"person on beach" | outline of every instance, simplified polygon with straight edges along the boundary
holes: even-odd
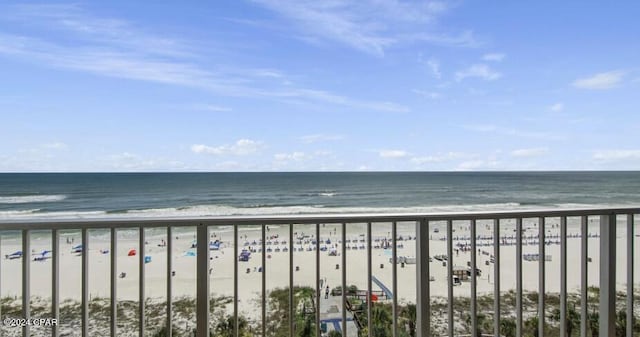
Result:
[[[325,299],[328,299],[329,293],[329,287],[327,284],[325,291]]]

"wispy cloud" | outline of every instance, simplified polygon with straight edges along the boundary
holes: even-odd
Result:
[[[415,164],[426,164],[439,163],[446,162],[462,158],[468,157],[469,155],[459,152],[449,152],[447,153],[439,153],[434,155],[424,156],[418,156],[411,158],[411,162]]]
[[[441,79],[442,75],[440,69],[440,64],[438,60],[433,58],[431,58],[425,62],[431,72],[432,76],[437,79]]]
[[[546,148],[542,147],[537,147],[539,148],[532,148],[518,149],[511,151],[511,155],[515,157],[532,157],[541,156],[546,154],[550,151]]]
[[[591,76],[575,80],[572,84],[575,87],[583,89],[601,90],[614,88],[622,81],[625,74],[625,71],[610,71],[596,74]]]
[[[232,144],[228,144],[217,146],[210,146],[202,144],[195,144],[191,146],[191,151],[198,154],[225,155],[234,155],[238,156],[251,154],[255,153],[264,147],[264,143],[260,141],[256,141],[248,139],[241,139]]]
[[[307,135],[300,137],[300,141],[301,140],[305,143],[314,143],[318,142],[335,141],[343,140],[344,136],[340,135],[330,134],[310,134],[312,135]]]
[[[614,149],[612,150],[598,150],[593,153],[593,159],[600,161],[606,161],[604,162],[613,161],[628,160],[633,159],[631,160],[636,160],[640,159],[640,149]]]
[[[459,71],[455,73],[455,77],[458,82],[467,78],[478,78],[490,81],[498,79],[502,76],[502,74],[492,69],[488,65],[484,64],[474,64],[467,68]]]
[[[53,142],[51,143],[47,143],[42,145],[43,148],[54,150],[64,150],[68,149],[68,145],[62,142]]]
[[[285,98],[294,98],[311,104],[326,103],[360,109],[391,112],[409,112],[407,107],[393,102],[371,101],[349,97],[322,90],[291,85],[284,73],[277,69],[249,67],[244,68],[204,65],[198,61],[203,58],[185,42],[141,32],[135,25],[122,20],[97,18],[86,13],[78,6],[63,7],[57,6],[17,6],[17,15],[10,18],[28,25],[37,24],[43,29],[63,32],[64,40],[35,38],[27,35],[0,33],[0,53],[24,61],[55,68],[86,72],[100,76],[190,87],[208,91],[223,96],[278,100]],[[0,16],[3,21],[9,19]],[[63,44],[63,40],[71,41]]]
[[[505,54],[501,53],[490,53],[483,55],[482,60],[486,61],[501,62],[506,56]]]
[[[542,131],[523,130],[510,127],[504,127],[495,125],[487,124],[479,124],[475,125],[463,125],[462,128],[468,130],[477,132],[488,133],[493,133],[504,136],[526,138],[538,139],[545,140],[564,140],[565,137],[553,133]]]
[[[228,112],[233,110],[233,109],[229,107],[211,104],[197,104],[193,105],[193,110],[196,110],[212,112]]]
[[[308,159],[312,158],[311,157],[311,156],[303,152],[297,151],[290,153],[279,153],[274,155],[274,159],[281,162],[286,161],[300,161]]]
[[[561,101],[550,106],[549,109],[554,112],[560,112],[564,110],[564,105]]]
[[[433,43],[458,45],[463,44],[470,44],[473,39],[471,33],[466,33],[461,36],[454,36],[433,33],[415,34],[416,30],[424,30],[438,17],[449,9],[449,5],[444,2],[434,1],[426,1],[404,2],[392,0],[335,1],[289,0],[282,1],[272,0],[255,0],[255,2],[295,22],[303,31],[314,39],[336,42],[367,53],[381,56],[388,47],[403,42],[420,40]]]
[[[425,97],[433,100],[438,99],[442,97],[442,94],[438,92],[425,90],[415,89],[413,89],[412,92],[423,97]]]
[[[385,150],[380,150],[378,153],[379,157],[384,158],[393,158],[395,159],[400,158],[404,158],[410,155],[409,154],[408,152],[404,150],[390,149],[383,149]]]

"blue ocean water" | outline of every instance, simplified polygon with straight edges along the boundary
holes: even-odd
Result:
[[[523,208],[537,208],[640,205],[640,172],[386,172],[337,172],[333,173],[28,173],[0,173],[0,219],[128,217],[231,215],[383,212],[430,212],[470,210],[501,210]]]

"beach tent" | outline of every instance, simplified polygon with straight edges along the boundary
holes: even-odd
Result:
[[[191,250],[187,250],[189,251],[186,251],[184,255],[187,256],[195,257],[196,256],[196,252]]]
[[[81,245],[77,245],[73,247],[72,248],[71,252],[74,253],[81,253],[83,249],[83,245],[79,244]]]
[[[8,255],[5,255],[5,258],[10,259],[14,259],[21,258],[22,256],[22,251],[17,251],[13,253]]]
[[[131,249],[131,251],[130,249],[127,255],[130,256],[134,256],[136,255],[136,251],[135,249]]]
[[[219,240],[214,241],[216,242],[210,242],[209,245],[209,249],[212,250],[219,250],[220,248],[220,244],[221,244]]]
[[[35,261],[44,261],[47,259],[51,258],[51,254],[50,256],[51,251],[49,250],[43,250],[40,254],[36,254],[33,259]]]
[[[150,263],[152,260],[151,256],[148,256],[148,255],[144,257],[144,261],[145,265],[146,263]]]

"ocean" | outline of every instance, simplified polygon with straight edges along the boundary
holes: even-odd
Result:
[[[421,212],[528,209],[542,208],[640,205],[640,172],[354,172],[302,173],[8,173],[0,174],[0,220],[40,218],[70,218],[149,217],[285,214]]]

